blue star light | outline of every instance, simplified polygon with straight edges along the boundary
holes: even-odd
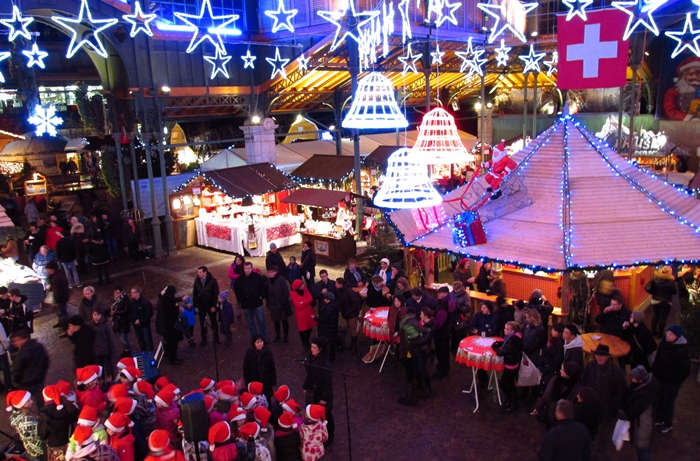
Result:
[[[379,15],[380,11],[374,11],[357,13],[355,9],[354,0],[345,0],[345,5],[342,11],[318,11],[317,14],[323,18],[336,26],[336,30],[330,51],[334,51],[344,41],[346,37],[352,38],[355,42],[359,43],[359,37],[353,32],[348,29],[348,18],[353,16],[356,20],[356,26],[358,30],[364,25]],[[348,14],[348,7],[350,11]]]
[[[123,15],[123,19],[132,25],[129,37],[134,38],[139,32],[143,32],[150,37],[153,37],[153,33],[149,24],[158,17],[156,14],[145,14],[139,1],[136,1],[134,5],[134,13],[132,14]]]
[[[683,30],[679,32],[665,32],[665,35],[677,42],[677,44],[671,56],[672,59],[676,58],[681,52],[686,49],[694,54],[698,57],[700,57],[700,49],[698,43],[700,39],[700,30],[694,30],[692,22],[692,13],[687,12]]]
[[[270,79],[274,79],[278,73],[283,79],[287,78],[286,72],[284,67],[289,63],[290,59],[282,59],[280,55],[279,47],[275,47],[275,58],[265,58],[268,63],[273,66],[273,70]]]
[[[9,58],[10,58],[11,54],[10,52],[0,52],[0,62],[1,62]],[[0,70],[0,83],[5,83],[5,79],[4,76]]]
[[[510,30],[521,42],[526,43],[527,40],[522,32],[513,27],[509,22],[505,21],[501,24],[502,18],[506,18],[506,6],[507,2],[504,2],[499,5],[492,5],[480,3],[476,7],[480,9],[485,13],[495,19],[495,23],[491,29],[491,33],[488,40],[488,43],[493,43],[495,39],[507,30]],[[522,5],[524,9],[524,16],[538,7],[538,3],[523,3]]]
[[[36,136],[41,136],[46,133],[50,136],[56,136],[57,132],[56,127],[64,121],[61,118],[56,116],[56,109],[54,105],[51,105],[45,108],[40,105],[36,105],[33,115],[29,117],[28,122],[36,126]]]
[[[398,60],[403,63],[402,75],[405,75],[410,69],[414,74],[418,73],[416,66],[417,63],[423,55],[422,53],[414,54],[412,50],[411,43],[409,43],[407,52],[406,56],[399,57]]]
[[[470,59],[475,53],[472,44],[472,37],[469,37],[466,51],[456,51],[455,53],[462,61],[460,68],[460,72],[465,72],[470,66]]]
[[[27,65],[28,69],[36,65],[43,69],[46,67],[43,61],[48,55],[50,53],[39,50],[38,45],[34,42],[30,51],[26,50],[22,50],[22,54],[29,58]]]
[[[520,55],[519,58],[524,61],[523,73],[527,73],[529,71],[540,72],[540,66],[539,62],[547,53],[535,53],[534,47],[531,43],[529,53],[528,55]]]
[[[0,23],[4,25],[10,29],[9,36],[9,41],[12,42],[20,35],[26,39],[31,41],[31,36],[26,27],[35,20],[33,17],[23,17],[17,5],[13,5],[13,16],[11,20],[5,19],[0,20]]]
[[[569,9],[567,13],[566,21],[570,21],[572,19],[576,16],[579,16],[583,21],[587,21],[587,17],[585,9],[593,3],[593,0],[561,0]]]
[[[227,64],[232,58],[232,56],[226,56],[226,54],[221,52],[221,50],[217,46],[215,56],[204,56],[204,60],[208,62],[213,65],[212,72],[210,78],[212,80],[220,73],[228,79],[229,75],[227,68]]]
[[[495,49],[496,55],[495,57],[497,62],[497,65],[501,67],[507,67],[509,60],[509,53],[512,48],[510,47],[505,47],[504,40],[505,39],[501,39],[500,43],[500,47]]]
[[[254,69],[254,62],[257,57],[252,55],[251,56],[250,50],[247,50],[247,54],[240,57],[244,60],[244,69],[249,68]]]
[[[277,10],[269,10],[264,12],[265,15],[273,19],[274,21],[272,29],[272,33],[275,33],[284,28],[293,33],[295,29],[291,21],[298,13],[297,9],[286,10],[284,6],[284,0],[279,0]],[[284,16],[283,20],[280,20],[279,16]]]
[[[655,35],[659,36],[659,31],[652,15],[655,11],[669,1],[667,0],[655,0],[643,1],[643,6],[637,11],[637,6],[640,0],[634,0],[632,1],[614,1],[610,4],[614,7],[627,14],[629,18],[623,38],[623,40],[628,40],[630,36],[640,25],[645,27]],[[632,9],[628,9],[625,7],[632,7]]]
[[[109,57],[100,38],[99,33],[117,23],[119,19],[113,18],[100,20],[94,19],[88,5],[88,0],[82,0],[79,14],[77,18],[73,19],[56,16],[52,16],[52,20],[72,34],[66,55],[67,59],[71,59],[80,48],[84,45],[88,46],[99,55],[104,58]],[[84,34],[80,32],[80,28],[83,21],[90,23],[92,27],[92,34]]]
[[[195,15],[178,12],[174,13],[176,17],[187,24],[191,28],[193,35],[186,52],[189,53],[193,52],[203,41],[207,40],[213,45],[221,50],[223,54],[227,54],[220,34],[229,33],[223,29],[240,17],[235,14],[218,16],[214,16],[210,0],[203,0],[199,14]],[[206,14],[206,21],[211,25],[207,28],[203,29],[197,24],[201,23]],[[195,19],[197,23],[193,22]]]

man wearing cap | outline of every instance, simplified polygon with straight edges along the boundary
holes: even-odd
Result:
[[[82,368],[90,365],[97,364],[95,352],[95,347],[96,333],[90,326],[85,324],[83,317],[79,315],[74,315],[68,318],[67,334],[74,347],[73,355],[75,368]]]
[[[624,401],[627,384],[624,371],[611,359],[608,346],[600,343],[594,352],[595,360],[591,360],[584,369],[582,381],[584,386],[593,388],[601,402],[602,406],[601,422],[599,431],[594,442],[594,453],[604,457],[606,452],[612,449],[612,435],[617,418],[618,412]]]
[[[629,421],[631,425],[631,443],[637,452],[639,461],[650,460],[648,451],[653,428],[652,408],[660,390],[660,385],[657,380],[648,373],[644,366],[640,365],[630,371],[630,384],[622,408],[618,414],[618,419]]]
[[[684,336],[684,330],[678,325],[672,325],[667,331],[664,339],[659,343],[657,353],[652,367],[654,375],[659,382],[661,387],[658,396],[658,403],[655,408],[654,415],[655,425],[660,426],[661,433],[668,433],[673,427],[673,422],[676,398],[683,382],[690,374],[690,360],[687,340]]]
[[[12,381],[15,388],[28,391],[35,397],[35,402],[40,409],[43,405],[43,399],[40,398],[44,385],[45,379],[50,363],[48,355],[43,345],[31,338],[28,330],[21,330],[11,335],[10,340],[12,346],[18,349],[13,355],[13,362],[11,367],[12,377]]]
[[[275,243],[271,243],[269,251],[267,253],[265,261],[266,270],[268,270],[273,266],[278,266],[279,274],[285,278],[287,277],[287,267],[283,257],[279,252]]]
[[[338,334],[339,310],[339,305],[335,298],[335,295],[329,291],[323,295],[323,302],[319,305],[318,314],[315,319],[318,323],[318,335],[327,339],[330,354],[329,359],[332,364],[335,360],[335,356],[336,342]]]
[[[582,367],[584,366],[583,357],[583,341],[579,336],[579,331],[575,324],[569,324],[564,327],[564,331],[562,333],[562,337],[564,340],[564,356],[563,363],[570,362],[576,362]]]
[[[218,344],[222,343],[219,336],[217,305],[219,290],[218,282],[208,270],[207,266],[200,266],[197,270],[197,276],[194,281],[193,292],[192,296],[195,310],[199,315],[201,339],[200,345],[207,345],[207,316],[212,328],[214,342]]]

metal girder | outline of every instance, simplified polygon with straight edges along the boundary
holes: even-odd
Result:
[[[346,65],[344,68],[346,71],[349,60],[347,46],[332,53],[327,51],[325,46],[313,54],[307,57],[310,59],[307,70],[303,70],[299,68],[288,74],[286,79],[282,79],[271,86],[269,90],[275,94],[280,94],[300,80],[305,76],[314,70],[328,66],[333,68],[337,66],[329,65],[334,61],[345,61]]]
[[[324,91],[322,92],[289,92],[278,95],[273,101],[270,106],[272,112],[284,111],[287,105],[305,106],[304,109],[307,109],[310,105],[314,107],[326,103],[332,103],[334,98],[334,91]],[[272,108],[276,106],[280,108],[280,109],[276,111]],[[298,107],[295,109],[298,110],[302,108]]]
[[[240,95],[204,95],[202,96],[193,96],[171,97],[164,100],[163,115],[165,119],[174,119],[184,117],[193,117],[207,115],[217,116],[222,115],[232,115],[237,113],[242,109],[248,109],[248,104],[244,96]]]

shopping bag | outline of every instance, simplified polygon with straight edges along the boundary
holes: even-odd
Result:
[[[525,353],[523,353],[519,370],[517,386],[524,387],[535,386],[539,385],[541,378],[541,373],[538,369]]]
[[[629,421],[619,419],[616,423],[612,437],[612,440],[615,446],[617,451],[620,451],[625,441],[630,441],[630,427],[631,425]]]

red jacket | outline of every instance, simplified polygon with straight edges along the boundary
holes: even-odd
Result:
[[[109,439],[109,444],[116,452],[119,457],[120,461],[134,461],[134,447],[135,439],[133,435],[126,430],[123,432],[115,436],[111,436]]]
[[[180,409],[174,404],[167,408],[156,408],[156,425],[157,429],[162,429],[168,431],[169,435],[173,433],[177,426],[177,423],[180,418]]]
[[[186,461],[183,453],[179,450],[169,449],[165,454],[157,455],[152,454],[147,456],[143,461]]]
[[[291,300],[294,307],[298,329],[300,331],[304,331],[312,329],[317,323],[313,318],[315,314],[311,305],[313,298],[307,288],[303,285],[303,295],[301,295],[295,290],[291,290]]]
[[[213,451],[211,457],[212,461],[235,461],[238,455],[235,441],[224,445],[217,445]]]
[[[81,409],[86,405],[94,407],[97,411],[97,413],[104,411],[107,407],[106,399],[105,395],[100,388],[97,386],[91,389],[86,389],[82,391],[78,390],[77,389],[76,394],[78,405]]]

